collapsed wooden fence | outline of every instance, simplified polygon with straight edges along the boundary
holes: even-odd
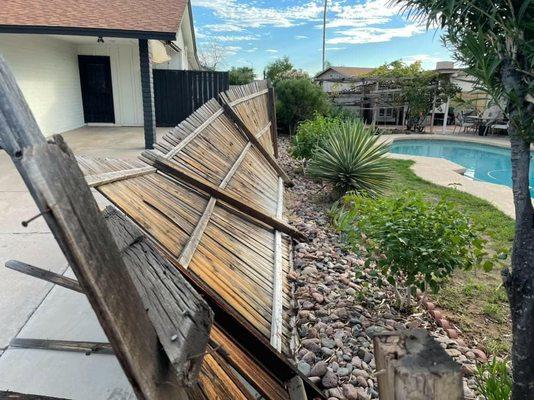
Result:
[[[283,218],[283,185],[292,183],[276,161],[277,148],[273,90],[264,82],[233,88],[203,106],[165,136],[153,151],[144,152],[138,161],[79,158],[78,163],[59,135],[47,144],[9,72],[0,58],[0,142],[17,167],[77,277],[77,283],[18,262],[11,262],[9,266],[86,294],[110,342],[110,349],[118,359],[136,394],[140,399],[205,398],[253,398],[249,386],[265,398],[321,398],[322,394],[289,363],[291,332],[289,321],[290,293],[286,276],[291,267],[292,238],[304,237]],[[88,187],[94,187],[136,224],[112,209],[100,214]],[[84,348],[82,344],[46,343],[55,348]],[[203,294],[207,304],[195,292]]]

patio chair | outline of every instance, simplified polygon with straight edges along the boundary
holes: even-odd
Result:
[[[455,116],[455,126],[453,130],[453,136],[456,132],[456,128],[461,128],[463,133],[467,133],[470,129],[476,130],[476,123],[471,121],[466,120],[467,113],[460,111]]]
[[[481,122],[482,136],[487,136],[488,132],[490,132],[491,126],[496,124],[498,121],[502,120],[503,116],[502,111],[500,107],[495,105],[486,109],[483,113],[481,117]]]
[[[490,125],[489,130],[490,128],[490,133],[493,134],[495,130],[505,131],[507,135],[507,133],[509,126],[509,121],[498,121]]]

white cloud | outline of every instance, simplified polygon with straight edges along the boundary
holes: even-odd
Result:
[[[322,1],[311,0],[307,3],[300,5],[283,8],[276,7],[261,7],[255,4],[249,4],[242,0],[192,0],[193,6],[206,8],[212,10],[215,16],[229,23],[233,23],[239,26],[257,28],[266,26],[285,27],[289,27],[297,25],[303,21],[316,20],[322,13]]]
[[[210,35],[210,36],[214,41],[221,42],[231,42],[246,41],[250,41],[259,40],[259,36],[257,35]]]
[[[400,6],[391,4],[390,0],[369,0],[353,5],[347,5],[342,1],[336,0],[330,9],[334,14],[334,18],[327,19],[327,28],[351,27],[349,28],[363,27],[371,25],[384,24],[390,22],[392,18],[399,15],[401,11]],[[317,26],[322,28],[322,24]]]
[[[424,32],[425,28],[417,24],[408,24],[403,27],[397,28],[362,27],[359,27],[336,31],[336,36],[327,40],[327,44],[354,44],[373,43],[386,42],[398,37],[410,37],[416,34]]]
[[[267,49],[266,52],[273,53],[278,53],[278,50],[274,49]]]
[[[269,31],[257,32],[261,34],[248,34],[251,30],[269,27],[287,28],[310,23],[317,28],[322,28],[322,21],[324,0],[300,0],[300,4],[294,0],[282,4],[295,4],[290,6],[273,7],[267,2],[262,2],[255,0],[192,0],[194,6],[210,10],[221,23],[214,23],[204,26],[211,34],[207,35],[218,41],[225,42],[235,42],[249,40],[258,40],[262,36],[268,35]],[[328,9],[327,29],[328,43],[332,45],[386,42],[398,37],[408,37],[421,33],[426,29],[423,25],[407,20],[401,16],[401,6],[394,4],[389,0],[360,0],[356,1],[340,0],[331,0]],[[307,35],[294,35],[295,40],[309,39]],[[237,35],[227,34],[212,35],[219,32],[238,33]]]
[[[256,47],[255,47],[248,49],[244,50],[245,52],[252,53],[257,51],[259,49]]]
[[[326,50],[329,51],[337,51],[344,50],[347,48],[345,47],[327,47]]]
[[[227,55],[233,55],[238,53],[242,48],[243,47],[237,46],[224,46],[225,51]]]
[[[213,32],[241,32],[245,30],[243,27],[230,23],[222,23],[218,24],[207,24],[202,27],[208,29]]]

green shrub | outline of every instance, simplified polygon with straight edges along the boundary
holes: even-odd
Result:
[[[465,216],[450,203],[442,200],[437,203],[426,202],[421,195],[413,192],[407,192],[395,197],[367,198],[355,195],[346,195],[343,200],[344,205],[334,213],[334,225],[342,232],[349,243],[355,246],[363,245],[369,254],[367,265],[374,261],[385,280],[396,288],[404,288],[404,295],[396,291],[400,307],[408,307],[415,287],[424,291],[428,288],[436,291],[443,286],[456,268],[468,269],[482,264],[487,268],[494,264],[484,249],[486,242]]]
[[[478,366],[475,374],[477,390],[482,394],[486,400],[509,400],[511,395],[512,383],[512,378],[507,364],[503,361],[498,361],[494,357],[492,361]]]
[[[229,85],[242,85],[247,84],[253,82],[255,78],[255,74],[253,68],[249,67],[232,67],[229,72]]]
[[[361,194],[376,195],[386,188],[389,180],[388,163],[384,156],[388,150],[388,145],[378,142],[378,136],[373,135],[372,131],[366,128],[360,120],[347,120],[334,125],[332,131],[315,151],[311,160],[308,171],[311,177],[321,179],[332,183],[334,187],[334,195],[344,195],[348,191],[353,191]]]
[[[335,126],[339,125],[343,121],[338,117],[326,117],[317,113],[314,118],[309,120],[304,121],[299,124],[296,131],[296,135],[294,136],[291,151],[294,158],[301,159],[310,159],[316,148],[321,146],[328,134],[332,132]]]
[[[280,80],[275,83],[275,88],[277,99],[276,109],[278,122],[289,131],[290,135],[294,132],[296,125],[301,121],[313,118],[317,114],[324,115],[328,114],[330,107],[328,99],[326,95],[321,88],[306,78],[300,78],[296,79],[288,79]]]

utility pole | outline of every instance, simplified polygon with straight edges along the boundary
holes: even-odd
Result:
[[[322,54],[322,69],[324,72],[326,65],[326,26],[327,8],[327,4],[328,0],[324,0],[323,24],[323,33]]]

